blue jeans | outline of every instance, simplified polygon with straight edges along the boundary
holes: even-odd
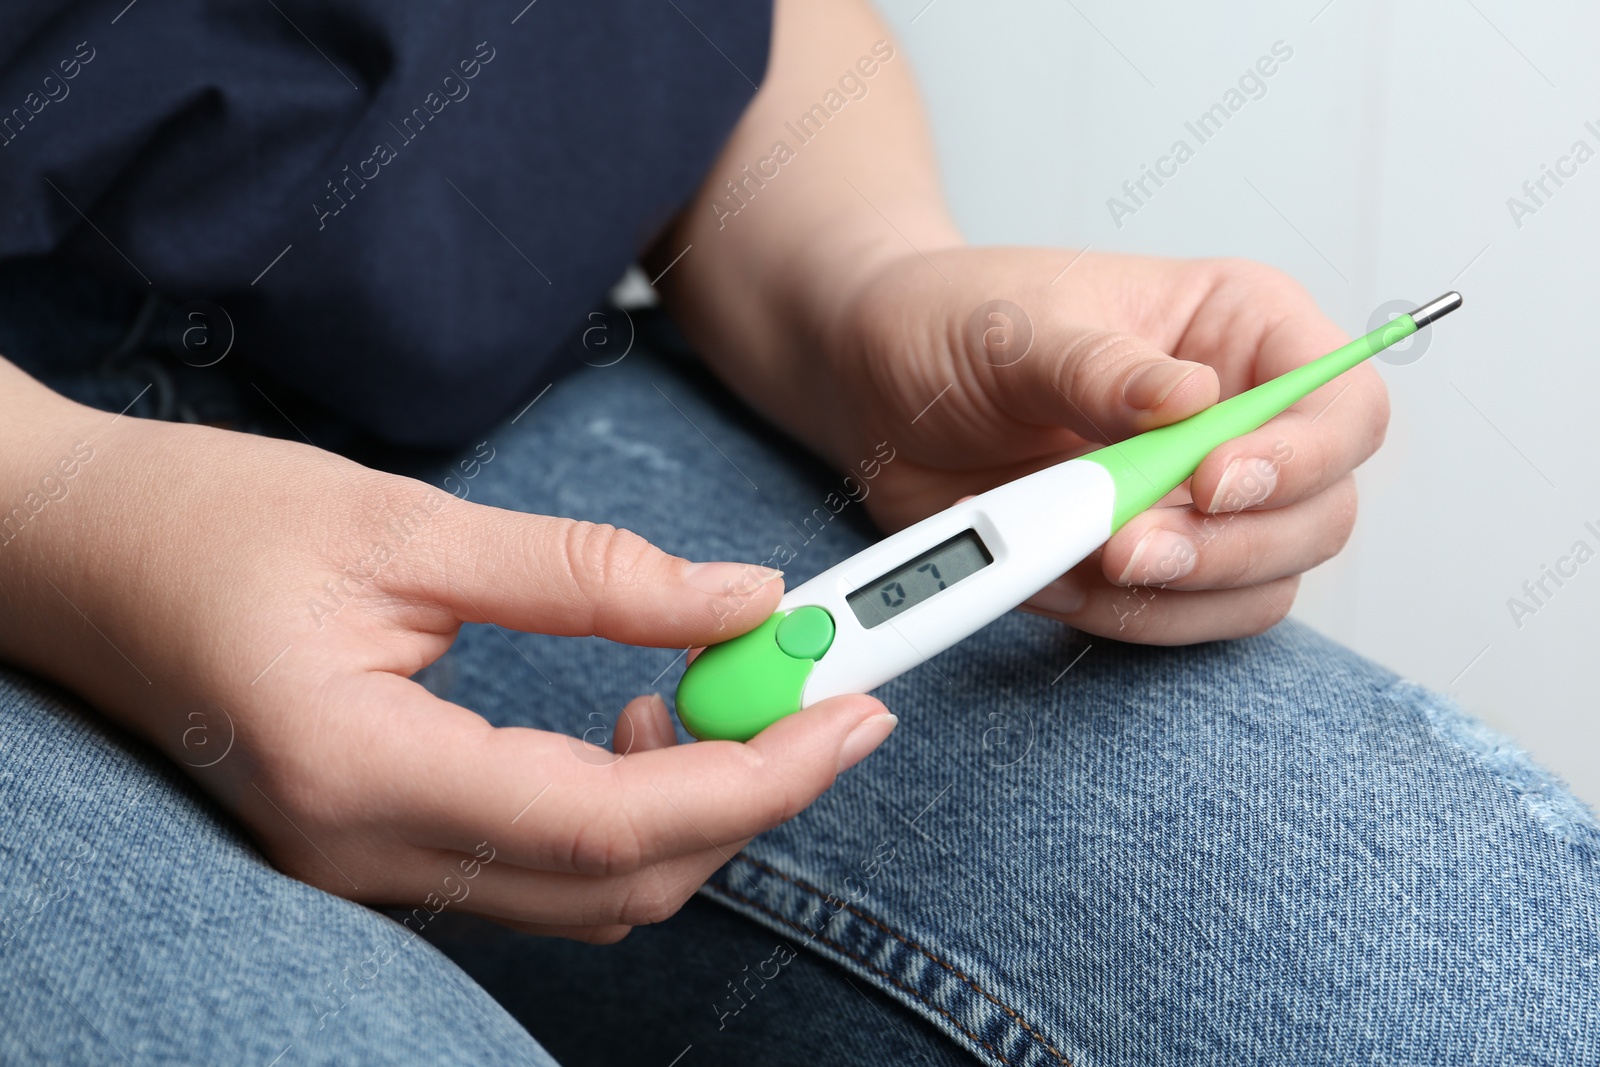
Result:
[[[737,855],[678,916],[609,948],[532,938],[445,909],[415,939],[389,915],[327,895],[275,872],[229,818],[148,747],[114,730],[77,699],[12,669],[0,676],[0,1061],[81,1062],[668,1064],[1001,1063],[1005,1064],[1372,1063],[1592,1064],[1600,1061],[1600,829],[1591,813],[1519,751],[1447,702],[1291,621],[1255,639],[1163,650],[1095,638],[1016,612],[878,693],[903,721],[892,739],[806,812]],[[788,581],[801,581],[873,538],[859,502],[824,507],[838,480],[742,409],[663,331],[639,314],[640,340],[619,364],[582,368],[455,458],[364,448],[363,457],[487,504],[614,522],[690,558],[764,560],[786,546]],[[625,699],[655,689],[669,695],[683,666],[677,653],[467,626],[452,650],[421,677],[433,690],[498,722],[602,736]],[[163,388],[221,404],[242,428],[293,433],[239,389],[180,369]],[[96,368],[56,382],[120,407],[144,384],[146,367]],[[295,420],[315,439],[340,432],[335,418]]]

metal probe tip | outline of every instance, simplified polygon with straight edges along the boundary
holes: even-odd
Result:
[[[1427,303],[1410,313],[1411,317],[1419,329],[1424,327],[1462,306],[1463,300],[1459,292],[1451,291]]]

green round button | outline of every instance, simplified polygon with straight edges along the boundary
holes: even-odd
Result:
[[[783,652],[796,659],[818,660],[827,652],[835,634],[835,625],[830,615],[825,609],[815,606],[803,606],[792,611],[779,623],[775,635],[776,642]]]

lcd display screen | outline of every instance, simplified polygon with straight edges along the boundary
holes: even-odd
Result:
[[[847,594],[847,603],[864,628],[871,629],[921,603],[992,563],[993,557],[974,530],[968,529],[882,576],[872,583]]]

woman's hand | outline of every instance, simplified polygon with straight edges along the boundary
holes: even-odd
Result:
[[[723,381],[776,423],[846,473],[879,456],[880,441],[897,450],[865,502],[881,524],[894,529],[1020,475],[1180,418],[1339,346],[1346,339],[1298,286],[1271,269],[1238,260],[1182,261],[1048,249],[967,248],[939,193],[934,156],[908,64],[866,0],[781,0],[768,77],[690,206],[650,252],[665,304]],[[1095,634],[1151,643],[1184,643],[1260,632],[1285,616],[1303,572],[1339,551],[1352,528],[1356,494],[1350,473],[1381,441],[1388,416],[1385,392],[1375,371],[1359,367],[1256,432],[1216,449],[1185,488],[1126,526],[1098,553],[1028,605]],[[855,70],[847,86],[870,91],[828,120],[825,136],[795,139],[792,118],[812,108],[820,88]],[[776,142],[796,153],[778,174],[750,167],[773,155]]]
[[[365,902],[409,907],[417,922],[448,905],[538,933],[613,941],[634,925],[663,920],[752,836],[795,815],[886,736],[895,723],[876,700],[855,696],[828,701],[778,723],[750,742],[679,745],[660,697],[639,697],[621,712],[612,753],[558,733],[490,726],[471,710],[436,698],[409,677],[445,652],[463,621],[667,647],[708,644],[755,627],[782,595],[777,573],[733,563],[687,564],[623,530],[472,505],[422,483],[378,473],[310,447],[199,427],[117,419],[58,401],[14,471],[53,464],[58,452],[79,457],[67,489],[0,550],[0,658],[53,677],[164,750],[240,819],[280,869],[331,892]]]
[[[1336,348],[1347,340],[1299,286],[1271,268],[1238,260],[1175,260],[1039,249],[952,248],[897,258],[857,292],[824,347],[838,405],[813,443],[842,468],[883,440],[897,449],[866,502],[879,522],[892,530],[1023,474],[1184,417]],[[1096,554],[1033,599],[1027,607],[1093,633],[1130,641],[1175,644],[1259,633],[1286,616],[1302,573],[1338,553],[1351,532],[1357,504],[1352,471],[1382,443],[1388,415],[1386,392],[1377,372],[1365,365],[1330,383],[1263,427],[1214,450],[1185,486],[1123,528]]]

